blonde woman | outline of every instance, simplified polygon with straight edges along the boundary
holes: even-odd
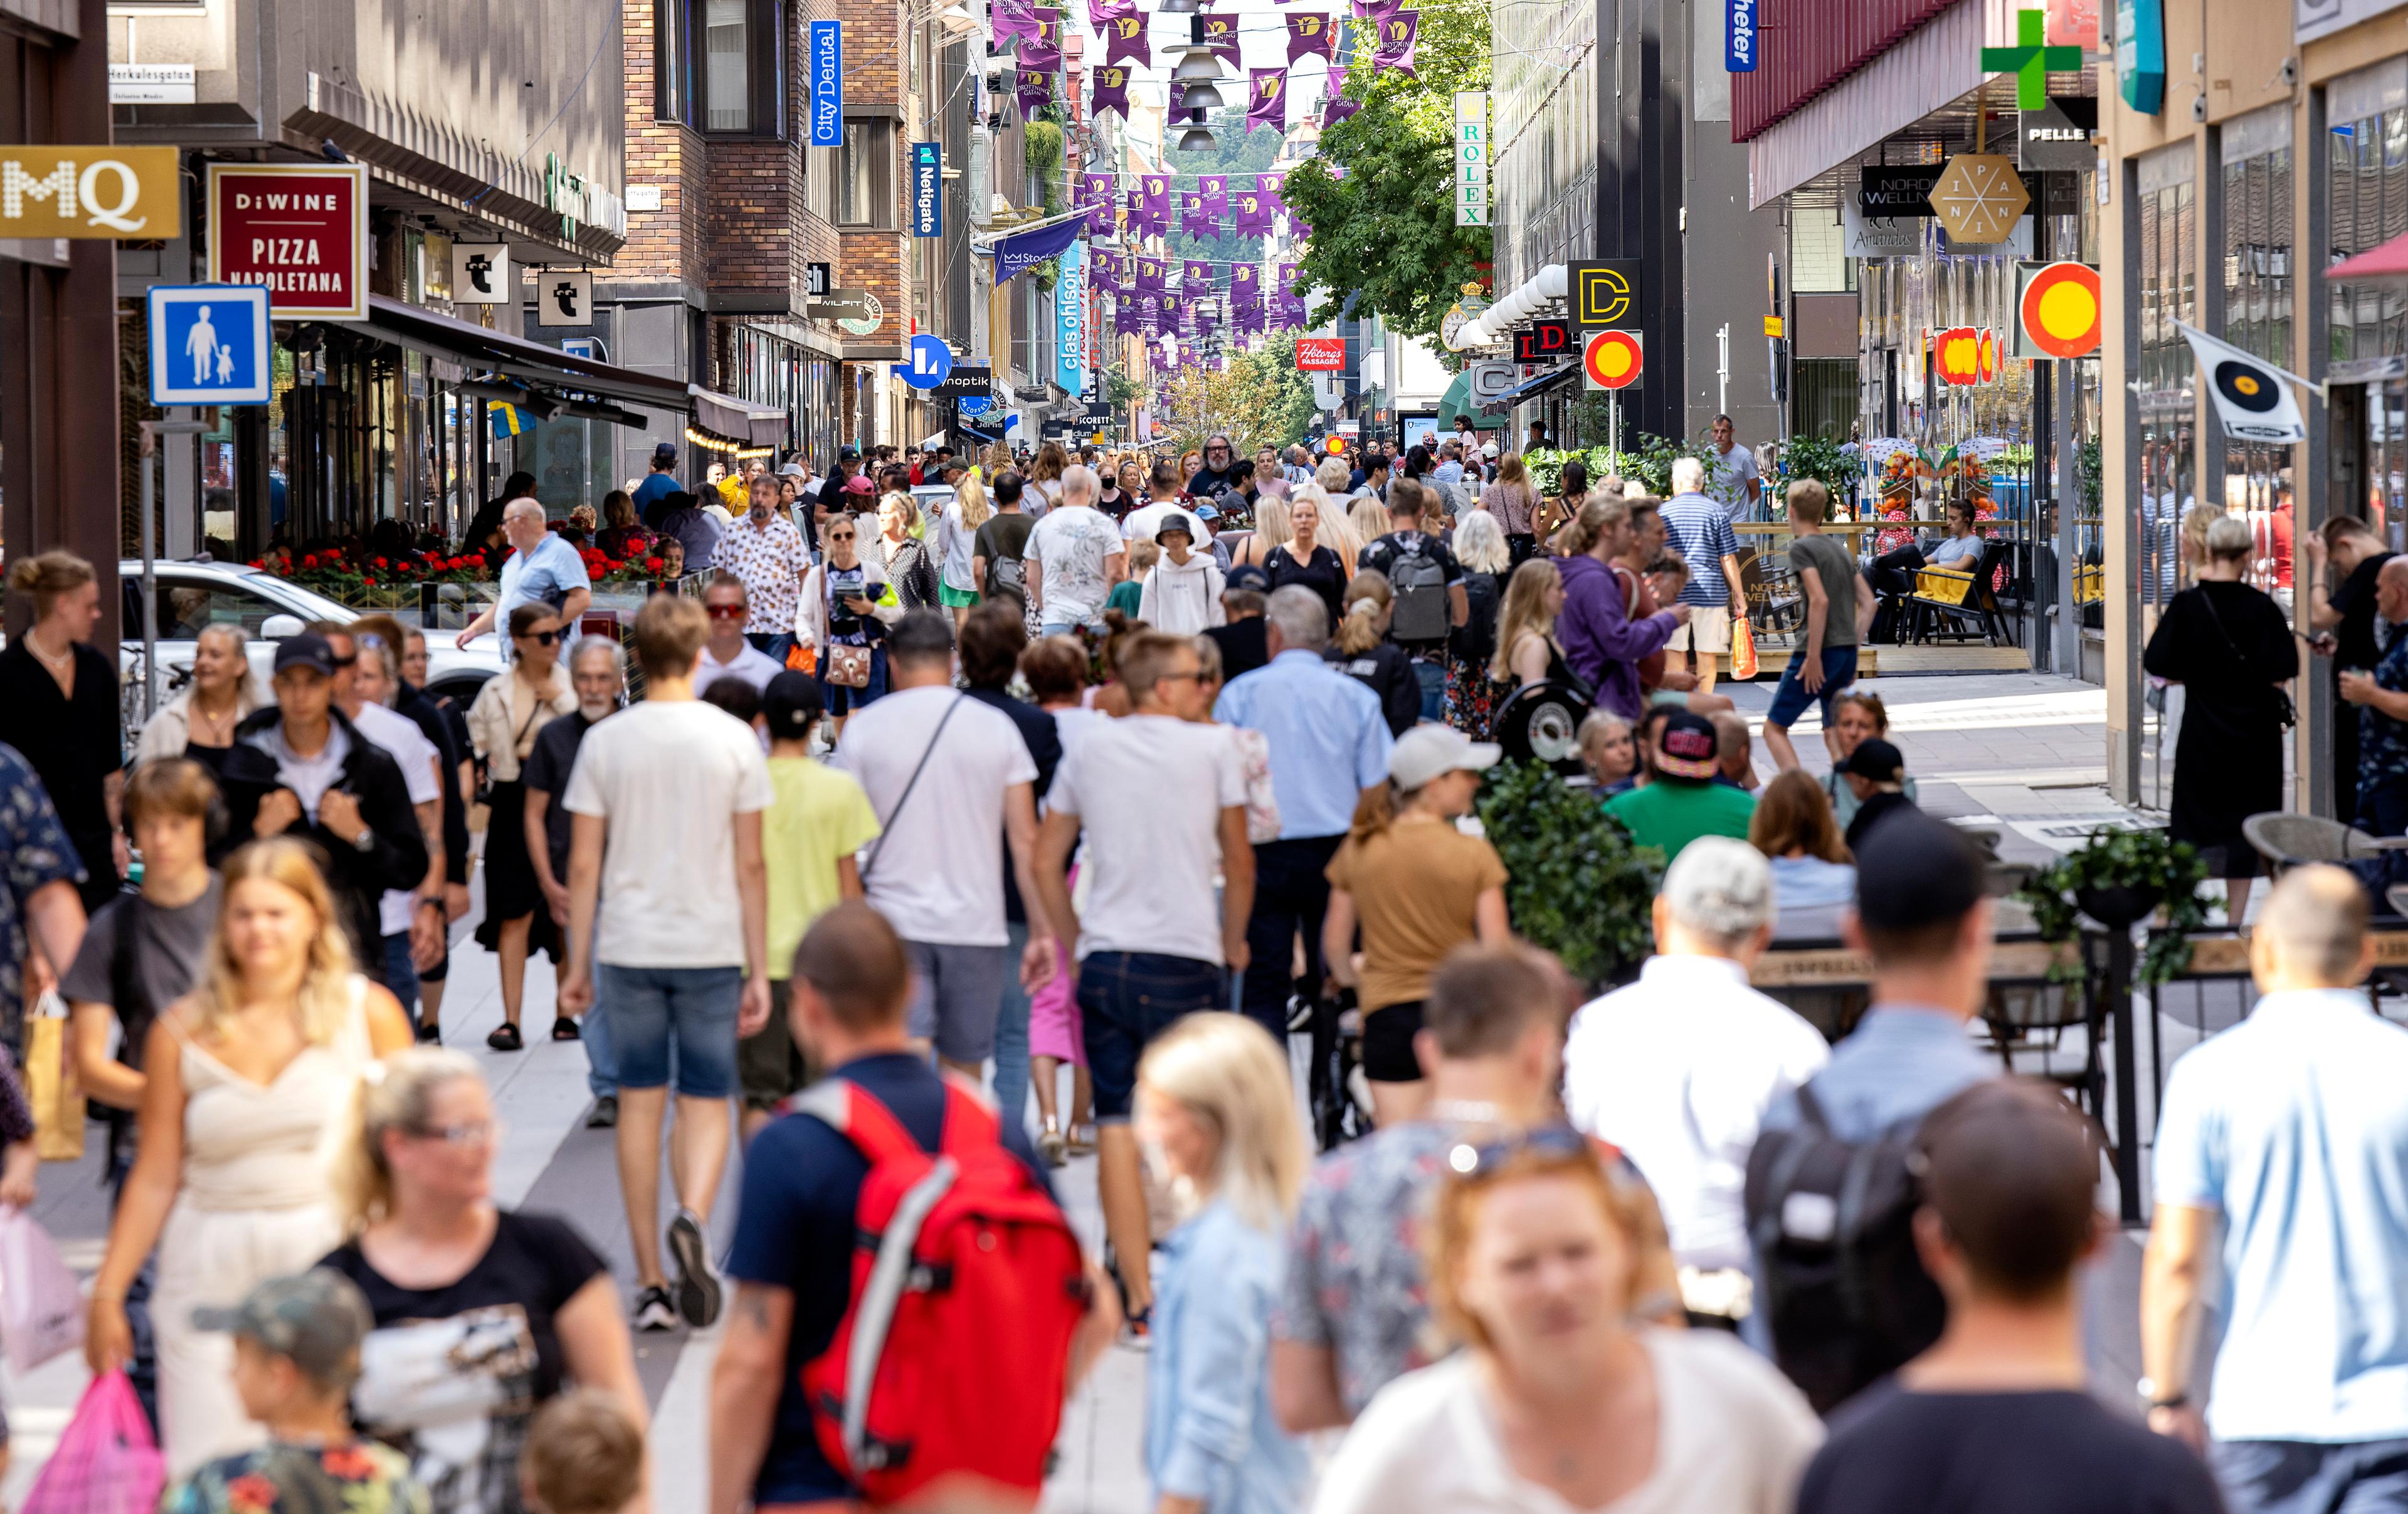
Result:
[[[1352,501],[1340,499],[1326,503],[1321,509],[1321,538],[1338,555],[1342,572],[1350,581],[1359,569],[1359,556],[1365,541],[1357,533],[1346,509],[1351,507]]]
[[[1041,500],[1041,505],[1030,513],[1039,515],[1059,504],[1062,496],[1062,477],[1068,464],[1067,455],[1059,443],[1049,441],[1041,445],[1030,467],[1027,485],[1028,491]]]
[[[91,644],[101,619],[99,586],[92,564],[69,552],[55,550],[9,561],[6,586],[32,600],[34,622],[9,636],[0,654],[0,742],[14,748],[40,779],[59,821],[85,867],[86,878],[79,889],[86,912],[95,912],[114,896],[132,858],[120,826],[123,773],[117,655]]]
[[[1553,561],[1541,557],[1524,562],[1510,578],[1499,615],[1496,650],[1490,666],[1491,677],[1518,688],[1539,681],[1570,682],[1570,675],[1554,628],[1565,602],[1561,575]]]
[[[915,504],[908,493],[893,491],[882,497],[878,507],[879,543],[888,582],[893,584],[903,611],[936,607],[939,594],[939,572],[918,533],[920,516]]]
[[[1569,1126],[1552,1126],[1448,1153],[1428,1227],[1427,1289],[1438,1321],[1463,1350],[1389,1384],[1356,1421],[1320,1481],[1313,1514],[1442,1514],[1474,1507],[1498,1514],[1556,1514],[1565,1509],[1643,1508],[1655,1514],[1785,1514],[1824,1430],[1801,1395],[1769,1364],[1722,1331],[1665,1328],[1640,1322],[1658,1308],[1655,1280],[1670,1270],[1662,1224],[1635,1174],[1601,1164],[1598,1150]]]
[[[954,507],[945,513],[939,526],[937,552],[940,571],[939,599],[952,613],[957,637],[970,609],[982,599],[974,575],[978,530],[993,515],[984,489],[977,478],[966,478],[956,491]]]
[[[1418,721],[1420,710],[1420,687],[1408,654],[1387,637],[1393,607],[1393,590],[1387,578],[1375,570],[1357,574],[1346,587],[1344,614],[1337,621],[1333,641],[1324,657],[1379,696],[1392,736],[1400,736]]]
[[[413,1478],[428,1490],[432,1514],[519,1509],[519,1459],[528,1427],[542,1406],[573,1386],[609,1393],[640,1434],[650,1416],[608,1264],[568,1221],[555,1216],[508,1211],[493,1200],[493,1168],[503,1133],[477,1064],[458,1051],[429,1047],[400,1051],[357,1091],[336,1161],[334,1186],[347,1241],[320,1263],[351,1278],[369,1303],[375,1327],[351,1399],[362,1430],[411,1454]],[[471,1408],[423,1391],[428,1364],[471,1356],[478,1362],[512,1364]]]
[[[1298,497],[1289,511],[1289,539],[1270,549],[1260,561],[1270,578],[1272,591],[1294,584],[1308,588],[1323,600],[1333,628],[1343,614],[1342,596],[1349,574],[1337,552],[1323,540],[1324,503],[1315,497]]]
[[[182,1478],[206,1462],[264,1445],[266,1434],[229,1390],[233,1337],[194,1327],[194,1308],[235,1305],[261,1279],[304,1270],[342,1238],[322,1161],[360,1081],[376,1060],[409,1047],[413,1034],[397,1000],[356,972],[337,908],[304,842],[280,836],[241,848],[223,865],[223,903],[197,988],[155,1021],[147,1038],[139,1151],[124,1186],[89,1305],[85,1355],[96,1373],[124,1364],[133,1350],[123,1300],[136,1275],[155,1247],[159,1264],[150,1310],[156,1335],[159,1421],[169,1477]]]
[[[1497,477],[1480,494],[1480,507],[1495,515],[1504,530],[1512,562],[1517,564],[1531,558],[1537,549],[1536,522],[1541,498],[1531,482],[1520,453],[1508,453],[1499,460]]]
[[[487,1046],[499,1052],[523,1050],[522,1019],[526,963],[538,950],[560,958],[560,937],[534,867],[524,824],[525,788],[521,774],[545,725],[578,709],[578,700],[560,656],[568,633],[551,607],[538,601],[515,606],[507,621],[514,658],[511,672],[491,678],[480,688],[466,716],[472,745],[489,778],[490,816],[484,862],[486,889],[484,919],[476,931],[479,944],[498,955],[505,1020],[487,1037]],[[557,1014],[550,1034],[552,1040],[579,1039],[578,1021]]]
[[[1265,565],[1268,555],[1273,549],[1286,545],[1293,536],[1290,502],[1265,495],[1257,504],[1254,515],[1254,530],[1237,544],[1231,557],[1232,565]],[[1296,497],[1300,500],[1312,486],[1303,486]]]
[[[247,634],[239,624],[219,621],[202,627],[195,639],[192,683],[158,710],[143,729],[136,750],[135,764],[179,757],[191,758],[216,778],[231,747],[236,727],[265,701],[247,659]]]
[[[1361,545],[1371,543],[1391,531],[1388,507],[1381,500],[1368,493],[1350,500],[1346,512],[1347,524],[1357,545],[1358,554]]]
[[[1309,1161],[1284,1053],[1263,1029],[1237,1013],[1199,1012],[1177,1020],[1148,1047],[1138,1067],[1135,1113],[1138,1135],[1150,1151],[1160,1151],[1182,1222],[1161,1242],[1147,1366],[1146,1460],[1156,1509],[1214,1514],[1280,1514],[1297,1507],[1310,1472],[1302,1444],[1281,1429],[1269,1399],[1269,1325],[1284,1266],[1284,1239]]]

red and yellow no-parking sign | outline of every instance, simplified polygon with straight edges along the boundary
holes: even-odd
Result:
[[[2066,359],[2093,355],[2100,346],[2103,328],[2100,276],[2097,268],[2074,261],[2020,265],[2016,356]]]
[[[1638,381],[1643,367],[1643,352],[1641,333],[1611,329],[1596,333],[1587,337],[1584,358],[1586,389],[1617,391]]]

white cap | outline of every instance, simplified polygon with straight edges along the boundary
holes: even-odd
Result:
[[[1483,444],[1481,450],[1484,456],[1493,458],[1498,455],[1499,450],[1498,444],[1492,440]]]
[[[1421,723],[1409,730],[1395,742],[1388,762],[1388,775],[1400,790],[1414,791],[1446,773],[1460,770],[1484,771],[1501,759],[1501,745],[1473,742],[1454,728],[1435,723]]]

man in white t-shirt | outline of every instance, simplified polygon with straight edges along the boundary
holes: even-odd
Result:
[[[1640,981],[1584,1005],[1570,1023],[1564,1057],[1564,1102],[1574,1125],[1621,1148],[1646,1178],[1661,1207],[1689,1310],[1731,1324],[1748,1312],[1750,1253],[1742,1198],[1747,1162],[1767,1109],[1826,1066],[1830,1050],[1821,1034],[1788,1008],[1748,986],[1747,970],[1770,941],[1775,913],[1774,881],[1765,858],[1743,840],[1709,836],[1690,843],[1675,859],[1653,908],[1657,954],[1645,963]]]
[[[703,1231],[727,1158],[738,1041],[766,1025],[770,1011],[762,815],[774,797],[765,757],[752,729],[694,695],[695,665],[709,625],[699,603],[666,593],[649,598],[637,619],[634,643],[646,680],[646,699],[588,731],[561,802],[570,814],[568,956],[558,993],[561,1013],[579,1016],[599,1002],[617,1068],[620,1102],[615,1141],[639,1286],[633,1318],[639,1330],[710,1326],[720,1312],[721,1288]],[[666,1233],[678,1275],[674,1295],[665,1280],[658,1227],[659,1151],[674,1045],[679,1136],[670,1165],[679,1207]]]
[[[1718,415],[1712,425],[1712,445],[1708,458],[1710,477],[1707,493],[1724,507],[1727,520],[1734,524],[1756,519],[1762,492],[1760,467],[1752,450],[1735,442],[1735,426],[1729,415]]]
[[[1042,635],[1069,634],[1082,626],[1100,624],[1111,587],[1125,577],[1125,548],[1119,525],[1094,507],[1100,484],[1094,471],[1080,464],[1066,469],[1061,480],[1062,497],[1059,506],[1044,514],[1027,538],[1024,557],[1029,598],[1039,608]]]
[[[889,692],[849,717],[833,763],[861,782],[883,834],[861,852],[858,866],[867,901],[895,926],[911,958],[914,982],[908,1028],[913,1041],[932,1046],[942,1063],[974,1080],[992,1051],[1010,956],[1002,878],[1006,846],[1024,901],[1036,901],[1036,761],[1009,716],[953,688],[953,627],[943,612],[923,609],[908,613],[886,633]],[[1057,932],[1034,920],[1017,971],[1031,991],[1053,978]]]
[[[390,755],[400,769],[429,854],[429,873],[415,890],[386,890],[379,902],[386,984],[416,1023],[419,994],[418,966],[432,966],[441,954],[446,916],[442,907],[445,858],[442,850],[440,755],[414,721],[388,707],[399,685],[399,648],[380,642],[370,647],[344,627],[330,621],[316,626],[328,641],[339,669],[333,683],[333,701],[360,735]]]
[[[694,682],[697,698],[720,677],[735,677],[751,685],[758,693],[765,692],[770,679],[784,669],[783,664],[752,644],[746,629],[751,615],[748,588],[738,576],[724,570],[716,572],[703,593],[703,606],[710,621],[710,636],[697,658]]]
[[[1249,962],[1246,929],[1254,897],[1254,855],[1245,831],[1245,773],[1228,729],[1207,722],[1202,662],[1194,639],[1145,632],[1124,645],[1118,667],[1135,711],[1126,718],[1100,722],[1069,750],[1050,788],[1036,869],[1047,913],[1069,925],[1080,961],[1077,991],[1099,1132],[1099,1192],[1133,1320],[1151,1308],[1148,1216],[1129,1120],[1138,1063],[1147,1044],[1182,1015],[1231,1004],[1229,974]],[[1084,916],[1075,913],[1064,876],[1071,851],[1083,831]]]

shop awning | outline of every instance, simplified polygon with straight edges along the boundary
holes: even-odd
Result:
[[[2323,277],[2329,279],[2408,279],[2408,235],[2402,235],[2323,270]]]
[[[1502,417],[1517,405],[1576,380],[1581,377],[1582,369],[1579,364],[1567,364],[1524,381],[1504,394],[1483,405],[1480,412],[1486,416]]]
[[[1482,413],[1473,406],[1470,394],[1470,374],[1467,371],[1456,375],[1440,401],[1438,409],[1440,430],[1450,429],[1456,415],[1472,415],[1475,429],[1498,429],[1506,424],[1501,417],[1491,417]]]
[[[698,428],[759,446],[776,447],[783,443],[788,428],[788,417],[783,410],[708,391],[690,383],[687,387]]]

